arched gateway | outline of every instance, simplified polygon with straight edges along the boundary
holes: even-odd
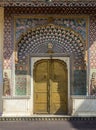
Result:
[[[30,102],[31,104],[30,106],[33,114],[66,114],[70,113],[71,109],[70,98],[70,94],[72,89],[70,85],[73,80],[72,76],[73,66],[82,66],[82,62],[84,61],[84,53],[85,46],[84,42],[82,38],[79,34],[74,31],[70,29],[66,29],[63,27],[51,24],[50,24],[43,26],[32,29],[23,34],[20,40],[19,40],[15,50],[16,54],[16,64],[24,64],[26,61],[26,59],[29,59],[29,70],[30,78],[27,79],[31,81],[30,87],[31,85],[30,92],[31,98]],[[74,58],[74,63],[73,61]]]
[[[35,55],[40,53],[47,54],[50,49],[55,53],[60,53],[58,54],[64,53],[66,55],[74,55],[75,65],[76,66],[84,64],[84,60],[85,46],[85,42],[82,38],[81,35],[74,31],[70,29],[62,27],[63,26],[52,25],[54,24],[50,24],[46,25],[31,29],[21,36],[21,37],[17,44],[16,49],[17,54],[18,52],[18,57],[19,61],[23,61],[28,56],[32,56],[34,53]]]

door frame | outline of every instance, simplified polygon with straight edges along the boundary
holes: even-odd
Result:
[[[67,56],[61,55],[63,56],[51,55],[47,55],[43,56],[32,56],[31,59],[31,92],[32,106],[32,114],[33,116],[34,104],[34,86],[33,75],[34,65],[37,61],[45,59],[57,59],[65,62],[67,66],[67,71],[68,69],[67,73],[68,71],[68,95],[67,93],[68,97],[68,115],[70,115],[72,110],[71,94],[71,92],[70,92],[72,87],[72,83],[73,79],[72,80],[73,76],[72,77],[73,73],[73,64],[72,60],[73,62],[72,58],[73,60],[72,56]]]

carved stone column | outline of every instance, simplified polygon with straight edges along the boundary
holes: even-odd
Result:
[[[2,101],[3,87],[3,46],[4,38],[3,40],[4,32],[4,8],[2,7],[0,7],[0,116],[2,113]]]

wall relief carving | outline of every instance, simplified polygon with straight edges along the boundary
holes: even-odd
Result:
[[[93,72],[92,74],[91,81],[91,85],[90,90],[91,88],[90,93],[92,95],[96,95],[96,72]]]
[[[8,76],[8,73],[6,72],[4,72],[3,85],[3,95],[5,96],[9,96],[10,94],[10,80]]]

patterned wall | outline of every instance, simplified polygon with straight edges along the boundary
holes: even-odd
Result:
[[[66,16],[60,17],[60,15],[58,16],[47,16],[47,17],[44,15],[38,16],[37,14],[37,18],[35,15],[35,19],[33,15],[33,19],[30,15],[29,18],[25,16],[25,17],[23,16],[22,18],[18,16],[17,18],[16,16],[16,39],[17,41],[20,37],[22,33],[26,33],[26,31],[27,31],[31,28],[32,28],[45,25],[50,23],[54,23],[53,24],[61,26],[65,28],[69,28],[75,31],[80,34],[83,38],[85,41],[86,39],[86,25],[87,27],[86,17],[82,16],[83,17],[75,17],[75,18],[72,16],[68,16],[70,17]]]
[[[89,91],[91,95],[96,95],[96,16],[92,15],[90,18],[90,34],[89,32],[90,36],[89,38],[91,39],[89,39],[90,41],[89,49],[90,53],[89,57],[90,55],[90,90]]]
[[[77,1],[71,0],[62,0],[64,1],[60,0],[50,0],[52,1],[48,0],[40,0],[42,1],[38,0],[33,1],[35,0],[12,0],[8,1],[10,0],[3,1],[5,0],[1,0],[2,2],[0,4],[1,8],[2,6],[9,7],[15,7],[13,6],[18,7],[70,7],[68,8],[73,7],[73,8],[76,7],[74,8],[79,7],[96,7],[96,2],[93,0],[84,0],[86,1],[78,0]]]
[[[95,11],[95,8],[86,8],[88,7],[84,8],[82,7],[75,8],[73,9],[72,7],[68,8],[69,7],[63,8],[56,8],[58,7],[51,8],[51,6],[49,10],[49,7],[45,8],[46,7],[38,8],[38,9],[34,7],[35,8],[23,8],[25,7],[14,8],[14,9],[10,7],[11,8],[6,7],[5,10],[5,33],[4,50],[4,69],[11,69],[13,64],[13,50],[14,48],[13,39],[14,41],[13,36],[13,29],[12,29],[14,24],[13,19],[14,21],[14,15],[19,15],[17,14],[21,15],[20,14],[22,15],[27,14],[29,15],[42,13],[40,14],[62,14],[66,15],[71,14],[77,14],[81,15],[88,14],[88,15],[93,13],[93,15]],[[92,40],[94,41],[93,35],[95,31],[96,34],[96,32],[94,28],[92,28],[90,32],[89,42],[90,40],[89,45],[90,49],[91,49],[90,45],[93,44]],[[95,19],[94,16],[95,15],[91,16],[90,17],[90,29],[93,25],[96,27],[96,25],[94,25],[94,24]],[[74,76],[75,78],[77,74],[78,76],[77,77],[79,78],[81,76],[78,75],[81,75],[82,78],[82,74],[83,73],[83,75],[83,76],[87,74],[86,73],[85,71],[84,73],[79,72],[77,68],[77,71],[78,72],[74,72]],[[83,89],[82,88],[80,93],[77,92],[77,90],[80,90],[74,88],[74,90],[73,94],[85,94],[85,90],[86,91],[85,89],[83,93],[82,91],[85,88],[85,84],[83,88]],[[83,28],[79,30],[81,31],[76,33],[81,33],[81,35],[84,41],[85,39],[86,33],[84,33],[84,32]],[[49,23],[53,21],[57,23],[59,23],[56,25],[62,25],[62,20],[57,20],[51,19],[52,21],[49,21]],[[80,88],[84,85],[81,85],[86,83],[84,83],[80,84],[79,82],[77,87],[78,88],[79,85],[79,88]],[[32,20],[31,23],[29,20],[29,25],[33,27],[33,26],[37,26],[33,24],[32,25]],[[70,20],[67,22],[71,23],[73,21],[71,20],[70,22]],[[16,34],[16,38],[18,39],[18,34]],[[68,25],[66,23],[64,27]],[[63,21],[63,26],[64,24],[64,19]],[[90,56],[92,57],[92,52]],[[77,79],[79,81],[82,79]],[[20,25],[17,22],[18,26]],[[45,20],[46,23],[46,19],[42,19]],[[76,29],[76,25],[75,23],[75,27]],[[22,30],[21,28],[21,32],[22,34]],[[78,83],[75,83],[73,84],[77,84]],[[83,26],[82,26],[80,27],[85,27]],[[92,19],[94,19],[94,20],[91,20]],[[83,49],[85,49],[84,47]],[[8,12],[10,13],[7,13]],[[65,20],[66,22],[66,19]],[[74,28],[73,29],[74,31]]]
[[[28,67],[27,69],[28,64],[21,64],[23,63],[19,64],[21,63],[15,65],[15,94],[18,95],[26,95],[27,89],[27,81]]]
[[[12,28],[11,30],[12,24],[12,20],[11,16],[7,15],[7,17],[5,14],[5,18],[4,21],[5,19],[4,24],[5,28],[4,29],[4,34],[5,32],[4,39],[4,69],[11,69],[12,65],[12,56],[14,44],[12,44]]]
[[[56,26],[52,24],[49,24],[44,26],[39,27],[34,30],[34,29],[31,30],[26,33],[23,36],[19,42],[18,47],[18,55],[20,60],[24,59],[28,54],[30,55],[33,53],[46,53],[48,50],[48,43],[52,43],[52,48],[54,53],[63,53],[72,54],[74,53],[75,62],[75,66],[79,67],[80,65],[84,66],[84,57],[86,42],[86,21],[84,18],[83,20],[78,18],[77,22],[75,19],[68,20],[70,19],[63,20],[63,19],[60,20],[59,18],[59,23],[62,23],[62,26]],[[18,28],[18,25],[16,29],[17,33],[16,38],[18,38],[23,31],[23,34],[25,29],[26,31],[26,26],[28,27],[28,25],[26,25],[24,23],[24,20],[26,24],[29,20],[26,22],[26,19],[25,19],[24,18],[23,21],[20,22],[22,23],[25,25],[23,25],[21,24]],[[42,25],[43,22],[43,26],[45,19],[44,21],[39,19],[39,20]],[[32,23],[34,26],[35,24],[35,22],[38,23],[39,23],[38,20]],[[58,20],[54,21],[54,22],[58,23]],[[80,35],[77,33],[80,32]],[[70,28],[74,28],[74,30],[72,29]],[[30,29],[31,27],[29,26],[29,27]],[[85,36],[84,37],[84,38],[81,37]],[[77,26],[74,25],[76,24]],[[63,27],[64,24],[64,29]],[[31,26],[31,22],[30,23]],[[71,23],[71,27],[70,25]]]
[[[4,27],[4,8],[2,7],[0,7],[0,115],[2,115],[3,107],[2,95],[3,91],[3,77],[2,79],[3,75],[3,68],[2,64],[3,60],[3,48],[4,34],[4,29],[3,31]]]
[[[86,92],[86,71],[82,71],[82,74],[81,72],[82,68],[84,70],[86,67],[85,61],[84,56],[85,58],[86,39],[87,32],[86,29],[87,23],[87,19],[83,17],[81,18],[69,18],[71,17],[63,18],[55,18],[51,16],[51,17],[44,18],[44,15],[43,18],[31,18],[27,19],[23,17],[24,18],[17,18],[15,22],[16,22],[16,37],[17,41],[18,39],[21,35],[23,32],[23,35],[18,43],[18,53],[19,61],[22,62],[28,55],[32,55],[32,53],[47,53],[49,48],[48,49],[48,44],[51,43],[52,45],[52,51],[55,53],[63,53],[71,55],[73,54],[74,56],[74,68],[77,69],[81,69],[79,70],[79,74],[75,69],[74,73],[75,81],[79,81],[74,83],[74,92],[75,90],[76,92],[75,94],[85,94]],[[33,30],[26,31],[31,28]],[[33,28],[33,27],[37,27],[38,28],[34,29]],[[78,90],[79,93],[77,93],[77,90]],[[47,24],[50,23],[51,21],[51,24]],[[43,25],[40,27],[38,26]],[[77,88],[76,91],[75,88],[76,88]],[[84,76],[81,75],[83,74]],[[25,31],[25,35],[24,33]],[[78,76],[78,80],[77,78]]]

